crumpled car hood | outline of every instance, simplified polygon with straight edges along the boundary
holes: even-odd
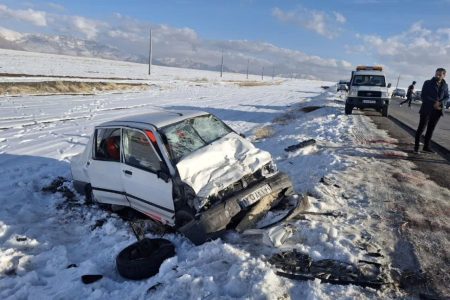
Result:
[[[253,173],[272,160],[270,153],[257,148],[250,142],[235,133],[230,133],[222,138],[192,153],[178,162],[177,167],[181,180],[190,185],[194,190],[198,197],[205,198],[216,193],[244,177],[245,175]]]

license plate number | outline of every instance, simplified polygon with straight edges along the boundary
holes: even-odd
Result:
[[[251,193],[247,195],[243,198],[241,200],[241,206],[246,207],[247,207],[253,204],[263,197],[271,193],[272,191],[269,185],[264,185]]]
[[[363,103],[374,104],[378,103],[377,102],[376,100],[363,100]]]

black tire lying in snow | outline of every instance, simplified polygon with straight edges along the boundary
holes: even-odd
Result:
[[[154,239],[144,238],[142,240],[132,244],[121,251],[116,258],[116,263],[117,269],[120,275],[126,278],[136,280],[144,279],[152,276],[158,273],[160,266],[164,260],[175,255],[175,249],[173,244],[169,241],[165,239]]]

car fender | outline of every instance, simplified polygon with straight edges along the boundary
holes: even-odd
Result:
[[[85,193],[84,187],[86,184],[90,184],[90,180],[88,171],[88,167],[90,163],[90,160],[92,156],[93,134],[92,134],[88,142],[85,147],[84,151],[72,157],[70,163],[71,171],[75,189],[81,193]]]

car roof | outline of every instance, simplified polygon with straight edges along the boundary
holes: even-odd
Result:
[[[204,111],[188,110],[178,110],[176,111],[156,111],[142,114],[126,116],[121,118],[102,123],[96,126],[98,127],[111,126],[131,126],[139,128],[146,128],[150,125],[159,128],[191,118],[203,115],[210,114]]]

